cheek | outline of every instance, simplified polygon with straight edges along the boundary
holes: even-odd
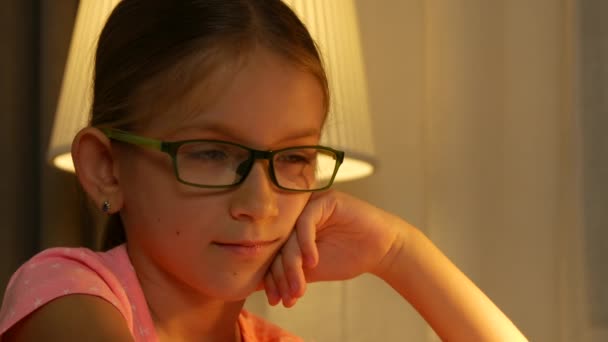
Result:
[[[125,200],[125,205],[137,202],[146,202],[146,200],[152,201],[156,199],[168,190],[177,181],[172,169],[170,158],[163,153],[155,151],[136,150],[126,149],[120,153],[119,166],[119,184],[124,194]]]
[[[186,187],[177,181],[169,164],[162,167],[155,165],[147,165],[143,168],[144,163],[139,163],[132,162],[133,167],[121,175],[121,187],[123,191],[124,203],[121,209],[121,215],[125,224],[128,228],[150,232],[158,230],[163,231],[173,231],[175,236],[182,236],[186,231],[186,227],[182,227],[185,222],[194,223],[201,212],[200,208],[204,208],[210,212],[215,212],[214,201],[208,201],[202,205],[196,203],[193,196],[184,195],[185,190],[181,189]],[[172,229],[167,230],[168,226]]]
[[[217,226],[227,218],[225,201],[223,199],[200,195],[196,197],[184,197],[171,192],[160,191],[161,189],[150,191],[136,201],[130,213],[137,215],[140,221],[159,229],[170,229],[176,232],[176,235],[182,235],[191,231],[210,230]]]
[[[285,194],[278,199],[279,207],[279,216],[281,217],[280,221],[287,222],[293,226],[307,204],[311,194]]]

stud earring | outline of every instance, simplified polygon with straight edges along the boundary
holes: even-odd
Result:
[[[102,205],[102,211],[107,214],[108,214],[111,208],[111,205],[109,201],[107,200],[105,200]]]

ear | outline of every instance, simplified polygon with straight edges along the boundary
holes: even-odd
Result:
[[[76,174],[82,186],[89,196],[94,202],[98,208],[102,208],[104,202],[108,201],[111,205],[108,213],[114,213],[120,210],[123,205],[123,195],[119,185],[118,162],[116,157],[116,153],[112,151],[112,145],[109,138],[102,132],[98,129],[93,127],[86,127],[80,131],[74,139],[72,145],[72,158],[74,163]]]

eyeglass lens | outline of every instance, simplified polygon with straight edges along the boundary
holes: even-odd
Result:
[[[178,174],[181,179],[186,182],[204,186],[225,186],[238,183],[250,169],[252,163],[250,151],[237,145],[219,142],[192,142],[181,145],[177,152],[176,159]],[[332,178],[336,167],[336,155],[331,151],[320,148],[292,148],[275,153],[271,162],[278,185],[284,188],[295,190],[313,190],[322,188],[328,185]]]

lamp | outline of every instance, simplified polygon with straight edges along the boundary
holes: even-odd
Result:
[[[324,58],[332,98],[331,109],[320,143],[346,151],[346,157],[336,177],[336,181],[344,181],[365,177],[374,171],[373,146],[365,78],[357,25],[356,11],[352,0],[284,0],[299,16],[306,25],[319,46]],[[78,131],[87,125],[91,107],[94,54],[98,37],[110,13],[120,0],[81,0],[77,15],[56,114],[48,152],[48,160],[58,168],[73,172],[74,168],[70,153],[72,140]]]

